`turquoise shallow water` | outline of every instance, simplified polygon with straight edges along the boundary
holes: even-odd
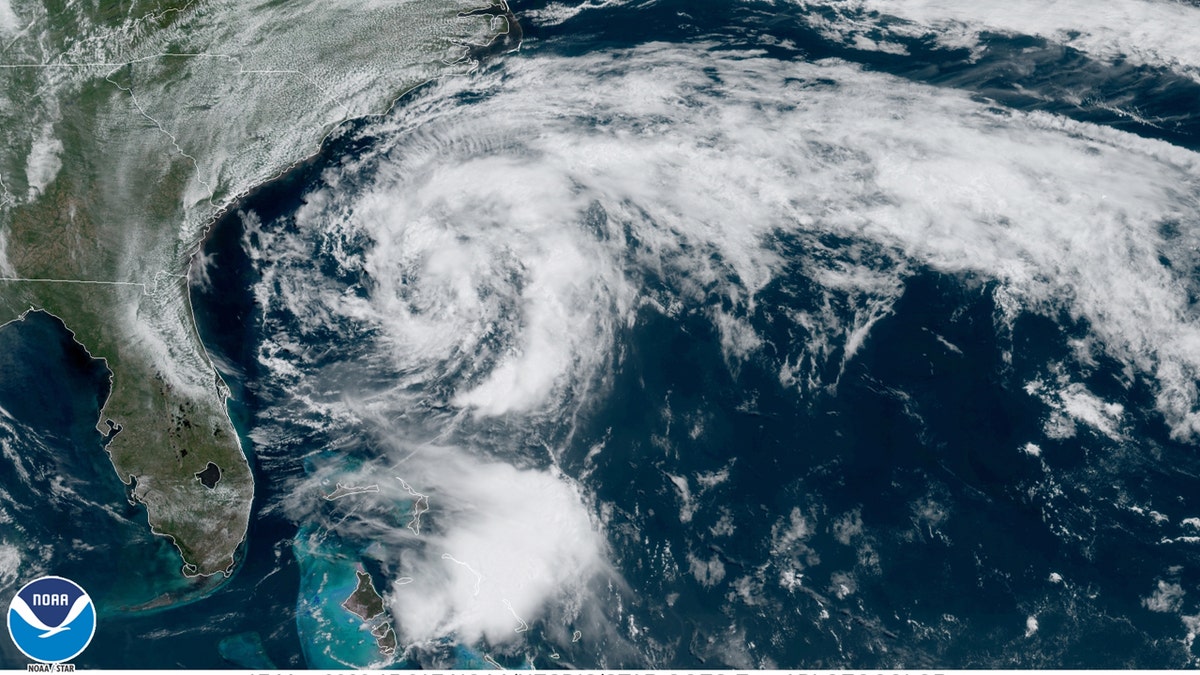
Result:
[[[390,665],[393,660],[381,654],[368,624],[341,606],[357,587],[356,572],[361,571],[360,554],[355,548],[340,541],[337,536],[316,527],[302,527],[297,534],[293,548],[301,578],[296,609],[296,620],[307,663],[313,668],[380,668]]]
[[[221,657],[236,667],[244,669],[262,669],[273,670],[277,668],[267,656],[260,636],[257,632],[246,632],[229,636],[222,639],[218,646]]]

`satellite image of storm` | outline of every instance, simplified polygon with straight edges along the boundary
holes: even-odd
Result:
[[[0,610],[0,670],[71,665],[80,669],[1150,669],[1200,667],[1200,40],[1199,0],[0,0]]]

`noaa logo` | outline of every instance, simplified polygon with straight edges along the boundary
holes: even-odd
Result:
[[[20,589],[11,602],[8,614],[8,627],[12,639],[21,652],[33,660],[48,663],[58,663],[71,660],[83,652],[91,642],[96,626],[96,610],[88,594],[77,584],[67,579],[54,576],[45,576],[30,582]]]

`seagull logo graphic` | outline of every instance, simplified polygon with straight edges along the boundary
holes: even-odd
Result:
[[[84,651],[93,637],[96,626],[96,612],[90,597],[77,583],[61,577],[47,576],[29,582],[11,599],[8,615],[9,632],[16,646],[29,658],[45,663],[58,663],[71,660]]]
[[[18,596],[13,600],[11,611],[15,612],[30,625],[37,629],[45,632],[37,637],[46,638],[66,630],[70,630],[70,624],[82,614],[90,605],[90,600],[86,595],[77,598],[71,607],[63,623],[55,627],[51,627],[42,622],[25,601]]]

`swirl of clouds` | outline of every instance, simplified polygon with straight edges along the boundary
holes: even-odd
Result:
[[[281,330],[260,349],[260,361],[324,418],[371,426],[396,474],[430,499],[428,522],[419,535],[401,529],[381,541],[409,582],[387,592],[403,638],[410,643],[448,636],[499,643],[520,638],[520,623],[573,618],[611,577],[600,508],[554,465],[564,439],[534,443],[539,428],[571,428],[576,412],[603,401],[623,335],[641,311],[686,312],[712,320],[731,368],[747,359],[771,360],[785,386],[827,387],[818,372],[799,373],[801,361],[847,359],[898,297],[908,276],[924,268],[993,280],[1001,326],[1023,311],[1087,322],[1090,350],[1101,351],[1156,388],[1158,409],[1177,437],[1193,438],[1200,429],[1195,381],[1200,372],[1200,333],[1192,304],[1195,228],[1200,194],[1196,154],[1168,144],[1044,113],[1019,113],[976,102],[963,92],[924,86],[836,61],[805,63],[691,44],[646,46],[621,52],[567,57],[539,53],[506,62],[504,70],[436,83],[390,117],[357,132],[375,139],[372,150],[328,170],[294,218],[295,228],[261,235],[259,302],[298,323],[300,333],[339,329],[357,340],[336,367],[320,361]],[[760,292],[797,268],[830,297],[858,298],[852,320],[833,312],[784,314],[806,339],[768,349],[754,322]],[[1033,387],[1068,420],[1119,436],[1123,410],[1062,379]],[[836,256],[820,244],[824,236],[848,242]]]

